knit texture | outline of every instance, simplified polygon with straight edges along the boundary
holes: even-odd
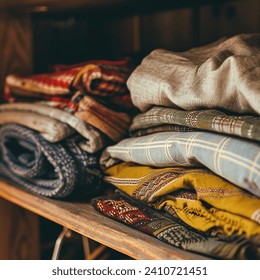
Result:
[[[79,148],[78,143],[82,138],[78,136],[72,136],[61,142],[53,144],[45,140],[39,133],[17,124],[8,124],[0,127],[0,174],[4,177],[33,193],[54,198],[63,198],[71,196],[90,197],[94,196],[100,191],[102,183],[102,176],[99,169],[97,156],[89,154]]]

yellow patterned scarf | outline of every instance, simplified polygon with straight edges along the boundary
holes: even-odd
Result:
[[[244,233],[249,236],[260,234],[260,199],[232,184],[211,172],[206,169],[174,168],[157,168],[125,162],[114,166],[106,170],[107,175],[105,181],[114,185],[119,189],[131,196],[137,199],[145,202],[156,209],[163,209],[172,214],[176,213],[185,223],[197,229],[205,232],[209,232],[213,235],[219,233],[223,233],[229,235],[235,233],[241,235]]]

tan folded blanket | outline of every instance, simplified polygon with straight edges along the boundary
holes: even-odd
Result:
[[[12,103],[8,104],[4,104],[0,105],[0,111],[4,112],[5,111],[14,111],[14,110],[37,113],[41,115],[50,117],[68,125],[75,130],[84,137],[84,141],[80,143],[81,148],[90,153],[93,153],[98,151],[105,147],[110,143],[111,143],[107,136],[89,124],[81,120],[67,112],[63,111],[63,110],[48,106],[40,104],[34,103]]]
[[[0,112],[0,125],[11,123],[16,123],[32,129],[41,133],[42,136],[47,140],[51,142],[57,142],[62,140],[75,132],[75,130],[66,124],[59,121],[50,117],[39,114],[33,112],[19,111],[12,111]]]

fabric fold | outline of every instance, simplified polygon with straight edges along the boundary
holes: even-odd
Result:
[[[196,129],[192,129],[192,128],[179,125],[171,124],[161,124],[161,125],[144,128],[131,131],[129,131],[129,136],[132,137],[138,137],[147,135],[155,133],[164,132],[182,132],[189,131],[193,131]]]
[[[117,194],[112,196],[103,196],[92,199],[91,203],[96,210],[106,216],[154,237],[162,241],[178,248],[206,255],[214,258],[223,259],[260,259],[259,251],[260,241],[258,236],[251,238],[239,237],[235,235],[227,236],[220,235],[214,238],[209,236],[203,232],[197,231],[184,224],[177,216],[173,216],[170,218],[161,212],[154,210],[148,206],[121,194]]]
[[[156,106],[145,112],[134,117],[130,127],[130,132],[146,128],[149,128],[165,124],[173,124],[202,130],[215,131],[215,132],[238,136],[244,138],[260,141],[260,117],[250,116],[225,114],[224,112],[216,110],[207,110],[187,111],[171,108]]]
[[[212,232],[212,234],[221,233],[228,235],[233,234],[251,236],[260,234],[260,199],[230,183],[206,169],[196,168],[158,168],[146,166],[142,166],[125,162],[107,169],[104,180],[134,198],[142,201],[159,210],[164,210],[170,213],[174,212],[185,223],[194,228],[204,232]]]
[[[59,121],[50,117],[39,114],[33,112],[29,112],[16,110],[5,111],[1,111],[1,104],[0,107],[0,125],[2,125],[10,123],[14,123],[22,125],[34,130],[40,132],[43,137],[47,140],[54,143],[58,142],[71,135],[76,132],[74,129],[66,124]]]
[[[127,58],[117,61],[89,61],[75,65],[55,67],[55,71],[50,73],[32,75],[28,76],[9,75],[6,79],[5,97],[9,102],[16,98],[24,97],[50,99],[52,95],[63,97],[62,96],[66,97],[81,89],[93,95],[106,95],[110,94],[114,95],[118,94],[120,95],[127,92],[126,84],[125,83],[132,69],[129,58]]]
[[[18,124],[7,124],[0,127],[0,172],[1,176],[26,189],[33,193],[53,198],[63,198],[72,197],[89,198],[95,195],[100,191],[102,183],[102,176],[99,170],[98,157],[90,154],[79,148],[78,144],[82,139],[78,135],[69,137],[61,142],[53,144],[45,140],[39,133]]]
[[[82,94],[76,94],[73,100],[78,99],[77,103],[77,107],[73,110],[69,110],[69,112],[73,113],[76,117],[91,125],[96,128],[109,137],[112,141],[116,142],[124,138],[128,133],[128,129],[131,122],[131,116],[128,114],[120,111],[116,111],[109,108],[98,102],[93,98],[89,96]]]
[[[260,114],[260,86],[259,82],[260,76],[260,33],[254,33],[252,34],[242,34],[218,41],[210,45],[192,49],[185,52],[174,52],[161,49],[155,50],[145,57],[141,63],[131,74],[127,82],[134,105],[142,111],[146,111],[155,105],[160,106],[178,108],[186,110],[198,110],[207,108],[225,110],[237,113]]]
[[[209,169],[219,176],[259,197],[260,197],[260,148],[258,143],[225,136],[209,132],[166,132],[156,133],[145,136],[125,139],[113,146],[109,146],[103,153],[100,160],[101,165],[104,170],[122,161],[157,167],[175,167],[179,166],[190,167],[195,166],[199,167],[203,166]]]
[[[83,136],[82,140],[80,144],[81,148],[90,153],[94,153],[99,151],[113,142],[105,135],[102,132],[95,128],[93,126],[74,116],[69,113],[57,108],[38,103],[11,103],[7,104],[0,104],[0,112],[19,111],[30,113],[30,112],[35,113],[46,116],[66,124]]]
[[[131,100],[130,94],[126,85],[126,81],[133,67],[129,58],[127,58],[117,61],[91,61],[85,62],[75,65],[58,65],[52,73],[39,74],[23,77],[15,75],[10,75],[6,77],[4,99],[12,104],[19,104],[23,103],[27,105],[31,103],[33,107],[41,106],[46,106],[44,110],[44,114],[51,115],[58,120],[63,119],[63,122],[68,124],[88,140],[80,146],[88,152],[95,152],[105,148],[108,144],[121,140],[128,134],[128,130],[132,117],[137,111]],[[47,107],[52,107],[49,114]],[[38,107],[37,111],[42,110]]]

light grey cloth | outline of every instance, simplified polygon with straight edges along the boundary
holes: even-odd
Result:
[[[15,111],[0,111],[0,125],[2,125],[10,123],[14,123],[19,124],[34,130],[40,132],[43,137],[47,140],[51,142],[58,142],[71,135],[76,131],[66,124],[56,120],[47,116],[41,115],[33,112],[19,111],[13,110]]]
[[[154,105],[192,110],[210,108],[218,108],[239,113],[245,113],[260,114],[260,33],[256,34],[241,34],[225,40],[221,40],[210,45],[178,53],[160,49],[152,51],[132,73],[127,82],[134,105],[142,111],[146,111]]]
[[[53,107],[40,104],[41,103],[18,103],[0,104],[0,112],[14,111],[15,110],[19,111],[32,112],[40,114],[57,120],[63,123],[68,125],[75,130],[81,135],[86,139],[79,144],[82,149],[90,153],[96,152],[107,146],[112,143],[105,135],[97,129],[74,116],[69,113],[59,109]]]
[[[223,178],[240,187],[247,190],[260,198],[260,145],[254,142],[234,137],[229,137],[215,133],[195,131],[193,132],[166,132],[156,133],[145,136],[125,139],[113,146],[107,147],[100,159],[101,166],[104,170],[121,161],[132,162],[142,165],[154,166],[158,167],[191,166],[204,166]]]

